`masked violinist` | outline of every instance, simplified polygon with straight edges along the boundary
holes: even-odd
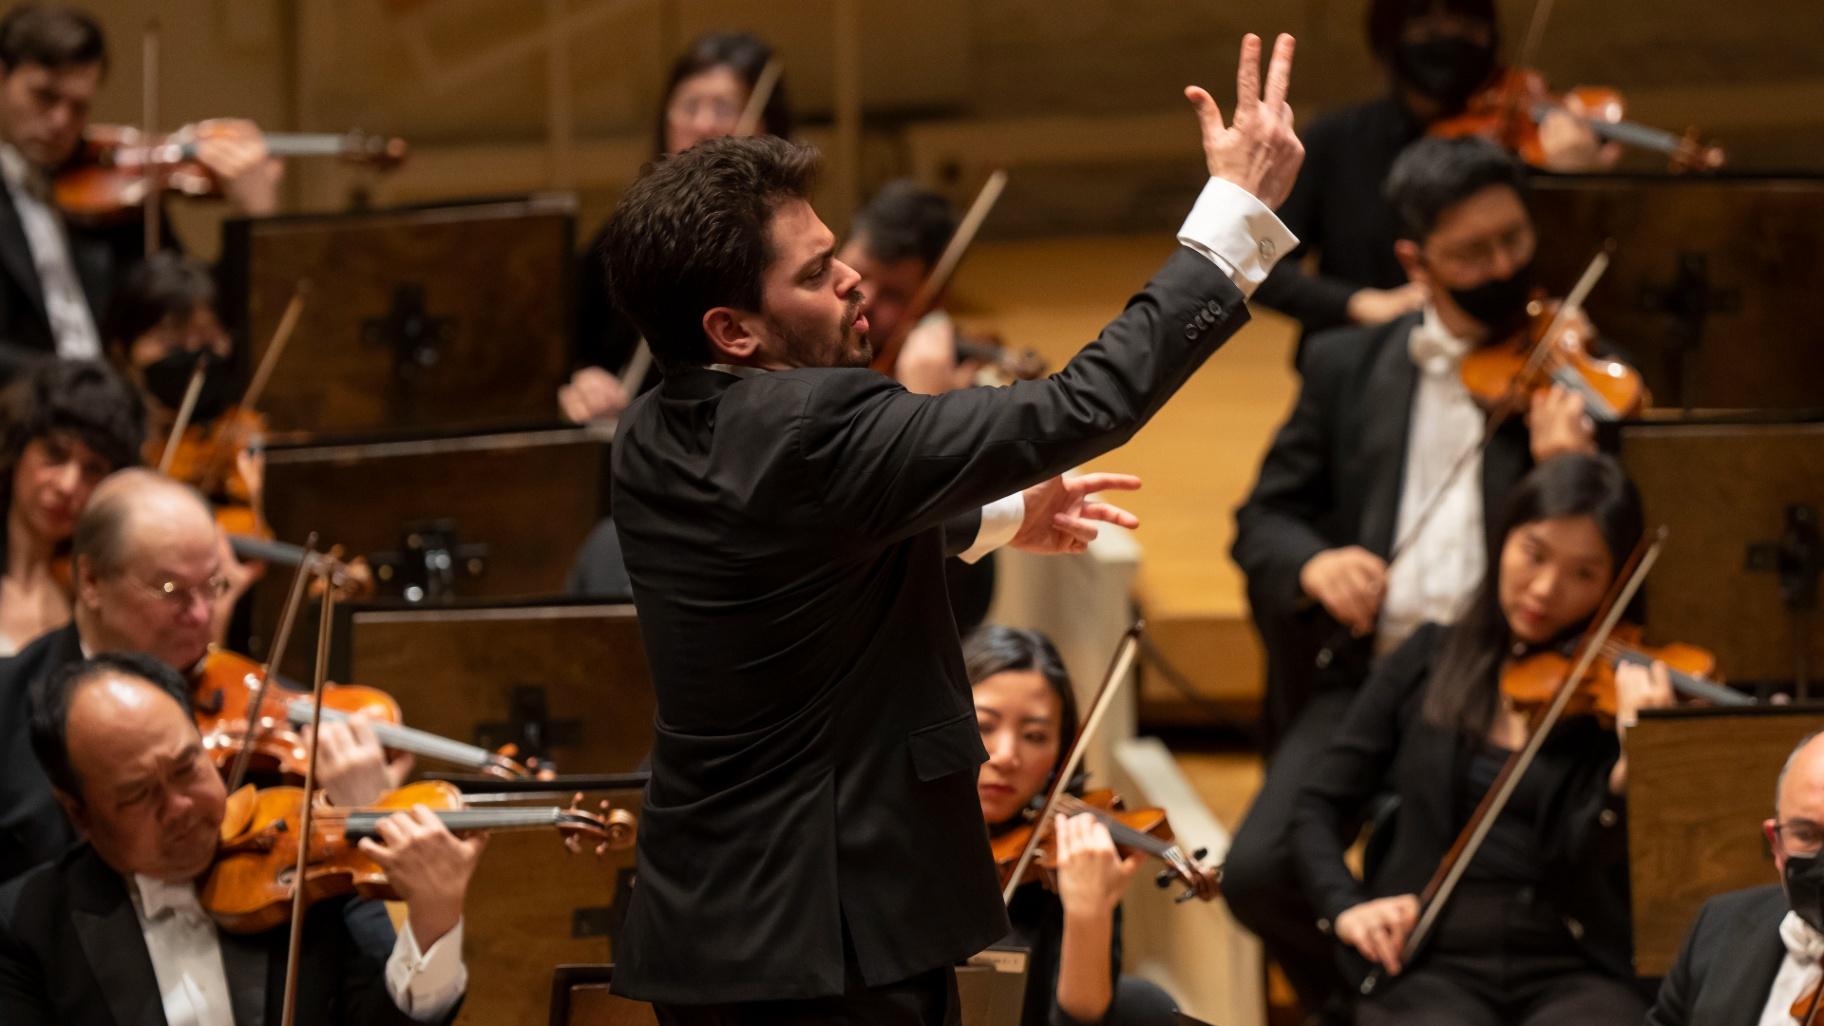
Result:
[[[1813,734],[1800,742],[1789,756],[1776,782],[1774,816],[1763,823],[1780,883],[1720,895],[1707,901],[1698,913],[1646,1019],[1648,1026],[1797,1026],[1792,1007],[1809,1008],[1804,998],[1818,988],[1824,947],[1824,757],[1824,735]]]
[[[202,747],[180,676],[158,660],[139,655],[109,655],[70,664],[39,683],[33,696],[32,744],[64,810],[87,840],[0,890],[0,1020],[12,1026],[108,1026],[128,1022],[162,1022],[170,1026],[217,1026],[280,1019],[289,926],[243,937],[224,933],[205,915],[195,883],[214,861],[227,792]],[[461,953],[463,900],[485,839],[458,839],[422,807],[382,821],[379,837],[360,842],[407,904],[405,924],[396,935],[382,903],[351,898],[320,901],[306,913],[300,957],[297,1022],[311,1026],[397,1026],[451,1020],[467,984]]]

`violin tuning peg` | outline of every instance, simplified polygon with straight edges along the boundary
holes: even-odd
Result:
[[[595,846],[595,854],[599,857],[603,856],[607,853],[609,846],[607,842],[603,842]]]
[[[575,835],[567,835],[563,841],[564,846],[571,854],[576,854],[580,853],[580,845]]]
[[[1197,891],[1193,888],[1188,888],[1174,898],[1174,904],[1184,904],[1197,897]]]
[[[1192,854],[1193,859],[1197,861],[1201,861],[1208,856],[1208,847],[1198,847]]]
[[[1176,878],[1176,876],[1171,870],[1168,869],[1159,871],[1155,878],[1155,886],[1162,890],[1170,887]]]
[[[579,807],[582,805],[584,798],[583,792],[578,791],[573,794],[572,801],[572,807]]]

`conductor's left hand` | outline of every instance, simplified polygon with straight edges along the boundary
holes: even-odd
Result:
[[[1141,485],[1141,479],[1130,474],[1092,473],[1074,477],[1059,476],[1030,487],[1023,492],[1024,518],[1010,545],[1016,549],[1043,554],[1083,552],[1098,535],[1100,523],[1112,523],[1130,529],[1139,526],[1139,519],[1127,510],[1095,500],[1095,493],[1108,490],[1137,490]]]

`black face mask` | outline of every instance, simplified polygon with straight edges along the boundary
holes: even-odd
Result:
[[[1492,75],[1495,65],[1495,53],[1493,47],[1459,36],[1443,36],[1421,40],[1400,42],[1395,51],[1395,68],[1400,78],[1418,92],[1453,112],[1461,109],[1466,102]]]
[[[1455,304],[1490,331],[1492,337],[1499,338],[1519,328],[1524,321],[1533,286],[1533,264],[1529,261],[1507,278],[1488,281],[1471,289],[1449,289],[1448,293]]]
[[[204,368],[203,383],[192,416],[193,423],[207,423],[229,408],[233,398],[226,360],[210,350],[195,352],[177,350],[145,368],[143,374],[147,391],[162,404],[174,412],[180,408],[200,357]]]
[[[1783,877],[1783,883],[1789,906],[1803,921],[1819,932],[1824,933],[1824,859],[1817,856],[1797,856],[1787,855]]]

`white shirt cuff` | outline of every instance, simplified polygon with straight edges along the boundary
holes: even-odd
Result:
[[[1268,208],[1246,190],[1226,180],[1212,177],[1207,183],[1177,235],[1180,243],[1215,262],[1247,298],[1251,296],[1279,259],[1297,246],[1298,240]]]
[[[957,557],[968,563],[973,564],[989,553],[1009,543],[1017,533],[1025,514],[1023,492],[1016,493],[982,507],[980,528],[972,545]]]
[[[400,930],[385,968],[385,979],[388,992],[396,1007],[416,1021],[430,1022],[442,1019],[465,993],[468,975],[462,957],[463,922],[459,920],[458,924],[431,946],[429,952],[421,952],[409,922]]]

